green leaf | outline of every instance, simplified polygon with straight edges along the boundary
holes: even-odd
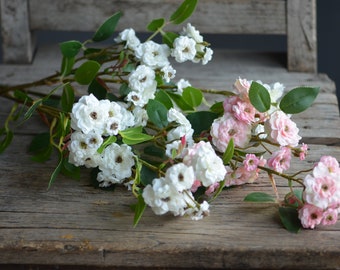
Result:
[[[1,128],[0,131],[0,153],[4,152],[5,150],[10,144],[13,138],[13,132],[10,130],[3,128]]]
[[[91,94],[91,93],[99,100],[106,99],[108,91],[108,88],[106,84],[103,80],[98,77],[97,77],[89,84],[88,89],[88,93]]]
[[[29,108],[24,115],[24,121],[28,120],[33,114],[38,107],[42,104],[43,100],[41,99],[34,101],[32,105]]]
[[[114,33],[116,26],[117,25],[122,14],[121,12],[117,12],[107,19],[96,31],[92,39],[93,41],[97,42],[105,40],[109,38]]]
[[[194,134],[196,135],[200,135],[203,131],[207,131],[211,129],[210,128],[213,122],[218,116],[218,114],[208,111],[196,111],[198,112],[191,113],[187,115],[187,118],[191,124],[191,125],[194,130]]]
[[[59,156],[58,163],[56,167],[51,175],[50,180],[48,186],[48,190],[49,190],[59,174],[63,165],[63,157],[62,152],[59,151]]]
[[[78,167],[70,163],[69,163],[67,159],[63,159],[63,161],[61,169],[61,173],[66,176],[75,179],[80,179],[80,167]]]
[[[157,127],[162,128],[167,126],[168,125],[168,121],[167,116],[168,110],[164,104],[156,100],[151,100],[153,99],[149,100],[146,108],[148,117],[149,117],[149,120],[154,123]]]
[[[163,28],[163,27],[165,24],[165,19],[163,18],[158,18],[160,19],[156,19],[150,22],[147,26],[147,28],[148,30],[153,32],[158,30],[159,29]]]
[[[186,87],[183,91],[182,95],[184,99],[190,106],[194,107],[198,107],[202,103],[203,97],[202,91],[196,88],[189,86],[191,87]]]
[[[43,133],[37,134],[32,140],[28,148],[28,152],[32,155],[32,160],[38,162],[43,162],[47,161],[50,157],[52,153],[53,148],[51,144],[50,143],[50,136],[49,132],[45,132]]]
[[[117,141],[117,137],[115,136],[110,136],[109,138],[108,136],[97,150],[98,153],[101,154],[107,146],[111,144],[116,142]]]
[[[179,34],[172,32],[166,32],[162,34],[162,42],[167,45],[171,48],[173,48],[173,44],[175,39],[180,36],[179,35]]]
[[[88,60],[88,61],[83,63],[80,67],[78,67],[75,73],[75,78],[78,83],[82,85],[87,85],[91,83],[92,81],[96,76],[100,68],[100,64],[97,62],[92,60]]]
[[[275,198],[272,196],[266,193],[258,192],[254,192],[249,194],[244,198],[244,201],[251,202],[275,202]]]
[[[150,185],[152,184],[153,180],[154,179],[158,177],[158,174],[156,172],[145,166],[142,166],[141,172],[141,184],[145,186]]]
[[[290,91],[281,99],[280,104],[280,109],[284,112],[288,114],[296,114],[301,112],[305,110],[309,107],[311,106],[318,94],[320,88],[316,87],[317,88],[309,87],[299,87]]]
[[[146,134],[142,132],[142,127],[133,127],[119,132],[120,135],[122,136],[123,142],[124,143],[128,145],[133,145],[148,141],[153,139],[153,136]]]
[[[298,213],[297,209],[289,207],[279,207],[279,215],[282,223],[285,228],[290,232],[294,233],[298,233],[301,228],[301,223],[298,217]]]
[[[173,104],[169,96],[165,91],[161,90],[159,91],[158,91],[154,99],[162,103],[168,110],[173,107]]]
[[[72,110],[73,105],[75,98],[74,91],[73,87],[69,84],[66,84],[63,89],[63,90],[61,98],[61,106],[63,111],[66,112],[71,112]]]
[[[182,96],[174,93],[168,92],[167,93],[169,96],[176,104],[181,110],[186,111],[192,111],[195,109],[191,106],[184,100]]]
[[[223,102],[218,102],[214,103],[210,108],[210,112],[211,111],[219,115],[223,115],[224,113],[224,111]]]
[[[250,87],[249,92],[249,98],[253,106],[260,112],[265,112],[269,110],[271,105],[271,102],[270,95],[267,89],[262,85],[254,81],[253,81]]]
[[[132,207],[135,213],[134,218],[134,226],[135,228],[138,224],[146,208],[146,203],[145,203],[143,198],[141,194],[139,194],[137,200],[137,204],[133,205]]]
[[[59,44],[60,49],[63,56],[69,58],[75,57],[79,52],[82,47],[82,43],[78,42],[80,41],[70,40],[72,41],[67,41]]]
[[[72,70],[75,63],[75,58],[73,57],[65,57],[65,55],[62,59],[61,68],[61,77],[64,77],[70,74]]]
[[[227,165],[229,163],[233,156],[234,152],[234,142],[232,137],[228,143],[227,147],[224,153],[223,154],[222,158],[224,166],[225,165]]]
[[[284,200],[286,206],[298,208],[301,204],[302,201],[303,203],[303,189],[296,189],[286,194]]]
[[[188,18],[189,18],[194,11],[196,7],[198,0],[185,0],[176,11],[172,14],[170,18],[170,22],[174,24],[180,24],[183,22]]]

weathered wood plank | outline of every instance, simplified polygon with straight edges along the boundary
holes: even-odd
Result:
[[[317,71],[317,42],[316,19],[316,0],[303,0],[299,1],[291,0],[287,0],[287,37],[288,47],[287,45],[288,53],[288,69],[292,71],[315,72]]]
[[[3,61],[6,63],[30,63],[32,59],[33,55],[34,45],[34,39],[31,33],[29,22],[28,4],[27,0],[2,0],[0,3],[0,11],[2,46],[2,51]]]
[[[32,163],[23,151],[23,147],[30,139],[26,136],[20,136],[6,153],[0,156],[1,167],[0,176],[0,248],[1,256],[0,263],[105,266],[164,267],[233,268],[261,269],[270,268],[297,268],[306,267],[310,269],[323,268],[331,269],[337,267],[340,250],[338,239],[340,224],[330,227],[320,227],[314,231],[303,231],[295,236],[287,232],[281,227],[275,206],[268,204],[255,205],[242,202],[243,198],[247,193],[260,190],[272,193],[269,181],[264,176],[257,184],[245,186],[224,192],[211,206],[211,215],[205,219],[197,222],[184,218],[176,218],[169,216],[156,217],[148,208],[137,228],[132,227],[133,216],[129,206],[134,200],[132,195],[124,189],[118,189],[113,193],[90,187],[88,171],[84,173],[80,182],[60,177],[50,191],[46,190],[48,178],[55,161],[52,160],[45,165]],[[306,161],[310,164],[326,153],[340,158],[340,148],[323,146],[311,145],[310,155]],[[292,164],[295,170],[304,168],[298,163]],[[288,188],[279,188],[282,197]],[[283,185],[282,181],[278,180],[279,187]]]
[[[57,2],[50,0],[41,1],[37,0],[30,0],[29,4],[30,14],[32,14],[30,22],[32,29],[62,30],[77,31],[94,31],[102,23],[104,19],[110,16],[117,11],[125,12],[118,26],[118,29],[133,28],[137,31],[146,31],[146,25],[157,16],[157,18],[162,17],[169,18],[172,13],[181,4],[182,0],[127,0],[123,1],[115,0],[102,0],[98,1],[92,0],[79,0],[75,1],[61,0]],[[210,33],[217,33],[266,34],[286,34],[286,8],[285,1],[279,0],[260,0],[252,1],[218,0],[201,0],[197,6],[197,8],[190,20],[200,31]]]

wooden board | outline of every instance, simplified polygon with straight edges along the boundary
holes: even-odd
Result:
[[[273,194],[269,181],[263,175],[258,183],[241,187],[226,191],[212,203],[210,216],[200,221],[192,221],[187,218],[177,218],[170,216],[156,216],[148,208],[138,226],[133,228],[133,214],[129,207],[134,201],[133,195],[122,188],[117,189],[114,193],[93,188],[89,183],[89,171],[84,171],[80,181],[59,177],[51,190],[47,191],[47,182],[56,160],[43,164],[32,163],[24,150],[31,136],[20,135],[16,137],[13,146],[0,157],[1,168],[0,178],[0,264],[78,265],[97,266],[114,266],[194,268],[229,268],[264,269],[285,268],[332,269],[339,266],[340,245],[338,243],[340,223],[327,227],[320,227],[313,231],[305,230],[297,234],[290,233],[283,229],[278,216],[276,206],[269,204],[256,205],[243,202],[244,195],[254,191],[263,191]],[[311,155],[307,158],[307,163],[313,162],[326,153],[340,159],[340,148],[315,145],[311,145]],[[282,197],[287,191],[283,182],[278,179],[279,192]],[[293,166],[295,170],[305,168],[296,162]]]

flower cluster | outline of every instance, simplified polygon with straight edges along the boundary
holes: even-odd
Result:
[[[303,198],[305,202],[299,210],[299,217],[304,228],[314,228],[321,223],[323,225],[330,225],[336,223],[340,209],[340,169],[338,161],[334,157],[328,156],[322,156],[320,160],[313,169],[312,174],[307,175],[304,179],[305,190],[303,194]]]
[[[291,115],[306,110],[317,96],[320,88],[310,87],[298,87],[288,91],[279,81],[271,85],[238,77],[231,91],[208,90],[195,88],[184,77],[177,80],[174,65],[188,61],[205,65],[212,59],[213,51],[198,30],[188,22],[179,33],[165,31],[165,26],[170,23],[177,25],[183,23],[192,13],[197,1],[186,0],[171,16],[169,20],[162,18],[152,21],[147,27],[153,34],[145,41],[140,41],[133,28],[126,29],[116,35],[114,44],[104,49],[88,48],[90,42],[99,42],[111,37],[122,13],[116,13],[100,26],[91,40],[82,43],[74,40],[62,43],[60,47],[63,57],[60,73],[32,83],[12,88],[16,92],[9,99],[30,106],[24,116],[26,120],[37,110],[49,127],[48,140],[44,137],[36,152],[35,159],[42,161],[49,159],[52,147],[56,148],[59,154],[59,163],[50,179],[49,187],[61,170],[72,176],[79,175],[79,167],[84,166],[93,170],[91,175],[101,188],[117,185],[125,185],[137,199],[134,222],[138,223],[147,205],[159,216],[168,213],[178,216],[188,216],[195,220],[201,219],[209,214],[210,203],[225,189],[237,185],[252,183],[258,179],[260,172],[266,172],[276,196],[258,192],[247,196],[246,201],[274,201],[284,208],[292,207],[295,211],[279,211],[284,224],[299,217],[302,227],[314,229],[319,224],[328,225],[336,223],[340,207],[340,170],[338,160],[326,155],[311,170],[311,174],[300,176],[308,170],[288,174],[293,157],[304,161],[309,146],[300,142],[299,130]],[[47,82],[62,83],[47,95],[35,100],[37,93],[26,88],[32,86],[42,85]],[[281,177],[287,180],[290,191],[282,202],[279,198],[274,177]],[[12,135],[7,120],[5,128],[1,129],[7,137],[0,145],[0,151],[9,145]],[[77,84],[88,85],[88,94],[76,99],[74,89]],[[223,95],[223,100],[214,97],[215,104],[208,104],[205,94]],[[62,94],[57,103],[53,99],[58,88],[62,88]],[[14,114],[18,107],[14,107],[8,119],[18,119]],[[152,38],[161,34],[163,43],[157,43]],[[81,57],[75,58],[82,49],[84,53]],[[294,183],[301,186],[296,192]],[[290,225],[289,230],[298,231]],[[40,133],[35,140],[40,141]]]

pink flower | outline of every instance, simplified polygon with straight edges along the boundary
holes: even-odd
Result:
[[[291,120],[284,112],[280,111],[276,111],[271,115],[270,119],[266,123],[266,128],[270,130],[269,131],[271,137],[273,141],[278,143],[282,146],[293,146],[293,147],[297,146],[299,141],[301,138],[298,134],[299,130],[296,125],[296,123]]]
[[[251,171],[247,171],[244,166],[240,166],[242,167],[238,167],[235,171],[230,170],[230,167],[227,171],[229,172],[226,174],[225,181],[225,186],[230,187],[228,186],[242,185],[248,183],[252,183],[257,179],[259,175],[258,170]]]
[[[251,126],[243,122],[238,121],[232,117],[223,116],[219,118],[215,119],[211,127],[211,131],[210,133],[212,137],[212,142],[217,148],[220,152],[224,152],[226,149],[230,139],[234,139],[234,146],[242,148],[246,147],[250,140],[251,134]]]
[[[195,180],[191,188],[191,192],[194,192],[192,193],[196,192],[199,187],[203,185],[202,184],[199,180]]]
[[[251,82],[245,79],[242,79],[240,78],[236,80],[234,84],[235,88],[238,90],[241,95],[248,97],[249,87],[250,89]]]
[[[246,170],[250,172],[256,170],[258,165],[259,165],[260,161],[260,159],[254,154],[246,154],[246,158],[243,162],[243,164]]]
[[[246,123],[249,124],[255,121],[255,116],[256,110],[250,102],[240,101],[238,101],[232,108],[234,117],[237,119]]]
[[[302,208],[298,210],[298,216],[300,220],[303,227],[305,228],[309,228],[314,229],[316,225],[319,225],[323,217],[323,213],[322,209],[317,207],[317,206],[310,204],[305,204]]]
[[[323,217],[321,223],[323,225],[332,225],[336,223],[338,218],[338,213],[337,209],[331,208],[330,208],[325,211],[324,210]]]
[[[285,170],[289,169],[290,165],[291,157],[291,149],[288,147],[281,147],[280,150],[277,151],[272,154],[272,155],[268,160],[268,166],[278,172],[281,173]]]
[[[338,160],[331,156],[323,156],[320,158],[320,162],[324,164],[328,169],[329,172],[332,173],[340,173],[340,170]]]
[[[214,192],[216,191],[214,190],[217,190],[220,184],[218,183],[219,182],[215,183],[211,185],[206,189],[205,194],[205,195],[209,196]]]
[[[300,160],[305,160],[306,155],[308,150],[308,145],[303,143],[302,143],[302,145],[300,149],[299,156]]]

